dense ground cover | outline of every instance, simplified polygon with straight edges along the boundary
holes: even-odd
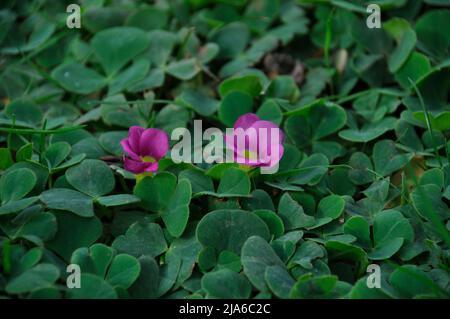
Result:
[[[366,1],[223,0],[149,1],[81,1],[81,28],[68,29],[66,8],[72,1],[0,1],[0,296],[17,298],[449,298],[450,104],[450,13],[448,0],[372,0],[381,6],[381,28],[368,28]],[[157,172],[138,177],[124,169],[121,141],[128,137],[129,127],[157,128],[169,134],[178,127],[193,128],[194,120],[202,120],[203,130],[214,127],[224,130],[247,112],[278,125],[285,133],[283,156],[276,174],[260,174],[260,169],[231,164],[174,163],[168,151],[159,161]],[[81,271],[81,288],[69,288],[77,282],[77,265]],[[165,148],[154,145],[152,153]]]

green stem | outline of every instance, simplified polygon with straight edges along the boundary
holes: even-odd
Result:
[[[11,270],[11,244],[9,239],[5,239],[3,242],[2,252],[3,270],[6,275],[10,274]]]
[[[441,168],[442,170],[443,165],[442,161],[439,155],[436,143],[435,142],[434,136],[429,116],[428,111],[423,100],[423,98],[415,83],[410,79],[412,78],[408,78],[415,91],[419,98],[425,117],[427,127],[430,134],[430,138],[433,145],[433,148]]]
[[[77,125],[79,126],[75,126],[58,129],[48,129],[50,130],[42,129],[25,129],[13,128],[15,127],[8,128],[0,127],[0,132],[4,132],[11,133],[27,135],[38,134],[46,135],[57,134],[65,133],[73,131],[84,128],[87,125]]]

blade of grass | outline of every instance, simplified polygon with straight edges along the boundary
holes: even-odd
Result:
[[[422,107],[425,117],[427,128],[430,134],[430,138],[433,145],[433,148],[441,168],[442,170],[443,165],[442,161],[439,155],[435,141],[434,136],[432,129],[431,123],[429,117],[428,110],[423,100],[423,98],[420,92],[415,83],[410,79],[412,78],[408,78],[409,82],[410,82],[419,98],[420,103]]]
[[[8,128],[0,127],[0,132],[5,132],[10,133],[27,135],[34,134],[39,134],[48,135],[65,133],[73,131],[84,128],[87,125],[77,125],[79,126],[64,127],[66,128],[56,129],[51,129],[47,130],[45,129],[26,129],[12,128],[14,127]]]
[[[5,274],[9,274],[11,270],[11,245],[9,240],[7,239],[3,241],[2,254],[2,267]]]
[[[326,29],[324,45],[324,57],[326,66],[328,67],[330,66],[329,57],[329,52],[331,44],[332,36],[332,30],[333,24],[332,26],[334,11],[335,9],[333,8],[328,16],[326,24]]]

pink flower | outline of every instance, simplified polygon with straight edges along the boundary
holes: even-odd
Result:
[[[167,152],[169,148],[169,144],[168,135],[162,130],[153,128],[147,129],[137,126],[132,126],[129,130],[128,138],[123,139],[120,143],[123,149],[128,154],[129,158],[124,156],[124,167],[126,170],[136,174],[140,174],[148,172],[156,172],[158,169],[158,162]]]
[[[256,114],[248,113],[239,117],[234,126],[232,134],[228,134],[228,128],[225,137],[227,148],[233,150],[235,162],[249,166],[260,167],[272,167],[280,161],[284,152],[283,144],[284,140],[284,134],[277,125],[269,121],[261,120]]]

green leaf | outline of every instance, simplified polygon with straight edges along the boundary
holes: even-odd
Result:
[[[142,256],[138,258],[140,266],[141,271],[139,276],[137,279],[129,289],[128,291],[133,298],[149,298],[147,299],[157,298],[159,293],[158,288],[160,283],[159,272],[159,268],[157,264],[153,258],[146,256]]]
[[[234,77],[227,79],[220,84],[219,89],[219,95],[223,98],[233,91],[239,91],[247,94],[253,97],[258,96],[262,90],[262,86],[260,82],[260,78],[255,75],[245,75],[238,77]]]
[[[31,33],[27,42],[20,45],[16,47],[9,47],[3,48],[2,52],[9,54],[13,54],[24,53],[36,49],[52,36],[56,28],[55,24],[51,22],[44,19],[34,23],[34,27]]]
[[[363,185],[372,182],[375,178],[374,174],[373,174],[368,170],[373,170],[373,166],[371,161],[369,157],[365,153],[361,152],[356,152],[352,154],[349,160],[349,164],[352,168],[348,173],[349,178],[354,184],[359,185]]]
[[[295,265],[299,265],[306,269],[313,270],[313,264],[312,262],[316,259],[325,257],[325,251],[320,245],[313,241],[305,241],[300,245],[298,247],[288,264],[289,269]]]
[[[75,264],[79,266],[81,272],[86,273],[98,274],[97,270],[92,257],[90,254],[90,249],[89,249],[85,247],[81,247],[81,248],[76,249],[72,254],[70,261],[71,264]],[[110,261],[109,259],[108,264],[108,266]]]
[[[398,238],[393,238],[385,240],[383,243],[375,247],[372,251],[368,253],[368,257],[373,260],[383,260],[388,259],[394,255],[395,253],[399,251],[402,246],[404,242],[404,238],[400,238],[396,237]]]
[[[414,48],[416,44],[417,38],[415,32],[412,30],[408,30],[404,32],[404,33],[397,47],[391,55],[388,60],[388,65],[390,73],[394,73],[398,71],[406,61]]]
[[[14,164],[10,150],[7,148],[0,148],[0,169],[3,170],[4,170],[8,168]]]
[[[358,242],[355,242],[365,248],[371,247],[370,230],[370,226],[366,219],[360,216],[353,216],[345,222],[343,227],[344,233],[352,235],[356,237]]]
[[[330,195],[328,196],[323,198],[319,203],[317,211],[317,216],[320,218],[328,217],[332,219],[334,219],[339,218],[339,217],[343,212],[345,207],[345,203],[344,199],[340,196],[336,195]]]
[[[43,116],[41,108],[32,101],[27,99],[17,99],[8,104],[5,109],[5,113],[8,117],[12,118],[14,117],[16,121],[20,121],[29,125],[34,126],[41,122]]]
[[[450,113],[449,111],[445,111],[438,114],[433,114],[428,112],[428,117],[430,122],[430,126],[431,126],[433,130],[442,131],[448,130],[450,127]],[[426,116],[424,112],[422,111],[417,111],[413,113],[414,118],[425,124],[426,124]]]
[[[278,297],[284,299],[288,299],[290,295],[290,291],[295,283],[294,279],[292,277],[286,269],[277,265],[273,265],[275,266],[270,266],[266,268],[265,273],[265,279],[268,286],[273,293]]]
[[[241,262],[240,256],[239,256],[234,253],[230,251],[224,250],[219,255],[217,259],[217,268],[221,269],[223,268],[231,270],[237,273],[239,273],[242,267]]]
[[[190,58],[192,59],[187,59],[179,61],[173,62],[167,66],[166,71],[169,74],[180,80],[184,80],[184,81],[192,79],[196,75],[201,71],[198,61],[194,58]]]
[[[435,283],[431,280],[427,274],[416,266],[414,265],[403,265],[394,270],[391,275],[389,279],[392,286],[401,293],[403,298],[412,298],[419,295],[424,294],[429,294],[434,296],[438,295],[438,290]]]
[[[241,170],[233,168],[230,168],[225,171],[217,190],[217,194],[221,197],[228,197],[245,196],[249,195],[250,191],[250,181],[246,173]]]
[[[308,215],[304,213],[303,207],[289,195],[289,193],[284,193],[280,200],[278,208],[278,214],[282,219],[286,230],[289,230],[301,228],[306,228],[314,225],[315,221],[314,217]]]
[[[217,260],[217,255],[215,250],[216,249],[210,246],[207,246],[202,249],[199,253],[197,258],[197,262],[199,266],[199,268],[202,272],[206,272],[210,270],[216,266]]]
[[[41,259],[43,254],[43,250],[39,247],[35,247],[35,248],[30,249],[27,253],[22,256],[20,262],[20,272],[23,272],[30,269],[38,263]]]
[[[24,145],[17,151],[16,156],[16,160],[17,162],[29,160],[31,159],[33,152],[33,145],[32,143],[28,143]]]
[[[115,185],[115,181],[114,176],[109,167],[102,161],[98,160],[89,159],[84,161],[80,164],[70,168],[66,171],[66,180],[76,189],[92,197],[98,197],[106,194],[112,191]]]
[[[187,225],[189,217],[189,204],[191,199],[192,193],[191,185],[188,179],[181,179],[178,184],[167,206],[161,213],[161,217],[168,231],[172,236],[176,237],[180,237],[183,233]]]
[[[230,168],[239,168],[239,164],[235,163],[218,163],[213,166],[208,170],[206,171],[205,175],[209,176],[214,179],[219,180],[224,176],[224,172]]]
[[[128,17],[126,21],[126,25],[140,28],[147,31],[155,29],[164,29],[168,22],[168,12],[164,9],[157,7],[144,7],[143,9],[139,9],[130,15]]]
[[[256,210],[252,212],[255,214],[264,221],[269,229],[270,232],[275,238],[283,235],[285,231],[285,226],[284,228],[283,220],[276,214],[272,211],[270,210],[263,209],[259,210]]]
[[[202,93],[192,89],[186,89],[177,97],[177,101],[178,101],[190,108],[200,115],[205,116],[210,116],[215,113],[219,106],[219,102],[211,97],[208,96]]]
[[[118,236],[112,244],[112,247],[116,249],[120,252],[126,253],[139,258],[142,255],[147,255],[153,257],[155,257],[161,254],[167,250],[167,245],[161,228],[158,224],[150,223],[136,222],[130,226],[125,235]]]
[[[0,216],[18,212],[26,208],[34,203],[39,200],[39,196],[36,196],[32,197],[26,198],[16,201],[11,201],[1,206],[0,207]]]
[[[191,184],[192,188],[192,193],[195,194],[204,191],[210,192],[214,192],[214,186],[212,180],[209,176],[206,176],[204,172],[198,169],[188,169],[179,173],[178,177],[179,179],[180,180],[184,178],[189,180]]]
[[[362,278],[356,282],[351,291],[349,295],[350,299],[389,299],[391,298],[382,288],[378,289],[369,288],[367,285],[367,278]]]
[[[124,289],[128,289],[138,277],[141,270],[140,264],[136,258],[132,256],[124,254],[116,255],[112,261],[105,279],[111,286],[116,287],[120,287]]]
[[[100,63],[107,74],[111,75],[117,72],[138,54],[145,50],[149,45],[149,38],[145,32],[139,29],[131,27],[114,27],[99,32],[95,34],[91,41],[91,45],[94,52]]]
[[[27,270],[18,276],[12,279],[7,285],[5,289],[8,293],[13,294],[20,294],[32,291],[38,289],[51,286],[55,281],[59,278],[60,272],[57,267],[51,264],[42,263],[32,268]]]
[[[158,212],[165,208],[174,192],[176,187],[176,178],[173,174],[166,172],[161,172],[151,177],[146,177],[137,184],[134,189],[134,195],[140,198],[142,206],[148,210],[155,212]]]
[[[172,264],[180,263],[180,267],[178,275],[175,283],[175,287],[181,286],[184,282],[190,278],[193,273],[195,264],[198,256],[202,248],[201,244],[197,240],[195,236],[195,228],[192,224],[185,232],[182,237],[173,240],[165,256],[166,262]]]
[[[50,169],[54,168],[60,165],[67,157],[70,154],[71,150],[71,145],[66,142],[56,142],[58,143],[51,144],[46,150],[43,155],[43,156],[47,162],[47,164]]]
[[[79,192],[69,189],[58,188],[54,188],[47,191],[43,192],[40,196],[41,201],[49,208],[53,209],[64,210],[72,212],[77,215],[84,217],[90,217],[94,216],[93,205],[92,198]]]
[[[131,87],[138,82],[143,79],[147,74],[150,67],[150,62],[142,59],[135,62],[130,66],[120,73],[115,76],[111,82],[109,88],[109,94],[111,95],[116,94],[122,91]]]
[[[333,133],[337,131],[345,125],[346,121],[346,114],[344,109],[338,105],[332,104],[323,109],[319,107],[314,107],[309,116],[312,117],[314,122],[317,121],[317,124],[314,129],[314,139],[320,139]],[[317,116],[319,112],[323,112],[323,113],[320,119],[313,118]]]
[[[331,240],[325,241],[325,248],[327,249],[330,260],[337,260],[350,261],[356,263],[359,272],[364,272],[367,265],[368,264],[366,252],[361,248],[351,244],[346,243],[339,241]]]
[[[251,113],[253,108],[253,101],[252,97],[248,94],[244,92],[238,91],[233,91],[226,95],[221,102],[220,105],[218,114],[221,121],[223,123],[228,127],[233,127],[237,119],[242,115],[247,113]]]
[[[263,120],[269,121],[279,125],[281,124],[283,115],[279,106],[275,99],[268,99],[264,101],[264,102],[259,108],[256,113],[259,117]]]
[[[86,273],[91,273],[99,276],[103,279],[105,277],[107,270],[116,252],[111,248],[103,244],[98,243],[91,246],[89,249],[85,247],[79,248],[73,252],[72,257],[71,255],[70,263],[74,264],[78,264],[80,266],[81,272]]]
[[[103,244],[95,244],[90,247],[90,253],[98,275],[104,277],[112,259],[115,254],[115,251],[110,247]]]
[[[376,260],[381,260],[390,258],[393,255],[401,248],[404,242],[412,242],[414,239],[414,234],[413,229],[409,222],[400,212],[393,210],[388,210],[390,211],[381,212],[375,215],[373,228],[374,228],[373,234],[375,249],[369,254],[369,258]]]
[[[238,299],[242,299],[249,298],[251,293],[251,286],[247,279],[243,276],[233,271],[226,269],[222,269],[217,271],[207,273],[202,277],[201,284],[202,288],[207,294],[207,298]]]
[[[288,181],[295,184],[304,185],[302,184],[314,185],[318,183],[322,178],[327,171],[329,163],[328,159],[325,155],[321,154],[313,154],[301,162],[298,169],[293,170],[294,173],[289,177]]]
[[[382,212],[377,214],[374,219],[374,232],[373,236],[375,245],[381,244],[385,240],[398,237],[405,239],[405,241],[412,241],[414,237],[413,230],[409,222],[400,212],[393,210]]]
[[[196,234],[198,241],[204,246],[209,246],[215,248],[217,252],[228,250],[233,252],[239,255],[242,246],[247,239],[252,236],[259,236],[267,240],[271,237],[267,226],[258,216],[250,212],[238,210],[216,210],[205,215],[200,221],[197,227]]]
[[[75,93],[85,95],[93,93],[98,91],[104,87],[106,83],[106,79],[95,71],[76,63],[72,63],[68,63],[60,65],[52,71],[51,75],[53,79],[57,81],[60,86],[69,91]]]
[[[394,129],[397,120],[391,117],[387,117],[376,123],[367,123],[360,128],[361,129],[355,128],[343,130],[338,133],[341,138],[349,141],[361,143],[365,143],[373,140],[382,135],[388,131]]]
[[[442,9],[437,9],[435,10],[429,10],[418,19],[416,23],[415,28],[419,41],[424,45],[428,52],[439,57],[443,57],[448,56],[450,44],[450,36],[447,31],[450,27],[450,10]]]
[[[266,93],[269,97],[288,100],[291,101],[295,101],[299,98],[300,92],[294,78],[289,75],[280,75],[274,78],[267,89],[267,93]]]
[[[442,200],[442,196],[441,191],[439,187],[433,184],[429,184],[425,185],[421,185],[415,188],[411,195],[412,202],[414,206],[417,210],[420,215],[428,220],[433,220],[435,215],[436,215],[443,220],[448,218],[450,214],[450,210],[446,204]]]
[[[413,155],[411,154],[400,154],[397,150],[394,142],[389,140],[383,140],[376,143],[373,150],[373,156],[375,168],[376,172],[383,176],[387,176],[400,169],[406,165],[412,159]]]
[[[405,88],[409,89],[412,88],[412,83],[411,85],[410,78],[414,82],[416,82],[423,77],[429,72],[431,71],[431,67],[429,59],[424,55],[414,51],[403,65],[397,72],[395,76],[396,80]]]
[[[280,259],[265,239],[259,236],[253,236],[248,238],[242,248],[241,258],[245,274],[252,284],[260,291],[269,291],[269,288],[266,282],[265,275],[268,268],[273,266],[277,266],[285,269],[284,263]]]
[[[81,286],[80,288],[69,289],[67,295],[68,299],[117,299],[117,294],[111,285],[98,276],[92,274],[88,274],[82,273],[80,278]]]
[[[171,53],[177,41],[177,37],[176,34],[167,31],[161,30],[154,30],[150,32],[149,31],[148,36],[150,40],[149,47],[147,53],[147,55],[152,65],[155,65],[159,67],[165,65],[171,55]]]
[[[334,289],[336,288],[338,281],[337,276],[331,275],[323,275],[325,276],[309,277],[303,278],[298,281],[293,287],[291,291],[290,297],[293,298],[300,299],[311,298],[309,299],[315,298],[324,299],[332,297]]]
[[[16,163],[10,167],[6,170],[2,177],[18,169],[27,169],[31,170],[34,174],[36,178],[36,183],[33,189],[33,192],[41,192],[46,186],[47,181],[49,173],[46,167],[36,162],[32,161],[27,161],[25,162],[20,162]],[[0,186],[0,195],[2,190]],[[27,180],[28,184],[31,180]],[[29,188],[29,185],[25,188]],[[0,180],[1,183],[1,177]],[[1,199],[1,194],[0,197]]]
[[[46,241],[50,240],[55,235],[57,226],[55,217],[53,214],[46,212],[35,212],[31,215],[24,212],[18,215],[11,223],[5,224],[1,227],[8,236],[12,239],[17,239],[24,238],[38,245],[42,245]]]
[[[420,178],[419,185],[426,185],[431,184],[436,185],[441,190],[444,186],[445,181],[444,178],[444,174],[442,170],[438,168],[434,168],[434,169],[427,170]]]
[[[245,49],[250,38],[249,30],[247,26],[241,22],[235,22],[227,25],[221,28],[217,32],[216,31],[210,39],[220,47],[219,58],[234,58]]]
[[[130,194],[118,194],[116,195],[104,196],[97,198],[97,202],[101,205],[108,207],[110,207],[126,205],[140,202],[140,198]]]
[[[57,226],[58,230],[54,238],[48,243],[48,247],[64,258],[65,260],[69,260],[74,250],[80,247],[87,247],[94,243],[101,236],[103,225],[97,217],[85,218],[87,217],[81,217],[72,213],[59,212],[55,215],[57,220]]]
[[[272,199],[270,195],[265,191],[261,189],[256,189],[251,193],[251,197],[244,199],[242,203],[242,207],[246,210],[252,211],[253,210],[266,210],[275,211],[275,207],[272,201]]]
[[[33,189],[36,184],[37,178],[33,171],[27,168],[21,168],[17,169],[11,170],[3,174],[0,178],[0,197],[3,204],[14,201],[20,200],[25,196]]]
[[[120,144],[120,141],[128,136],[128,132],[122,131],[111,131],[113,132],[108,132],[104,133],[99,136],[99,142],[102,147],[108,152],[112,154],[117,156],[124,155],[124,152]]]

